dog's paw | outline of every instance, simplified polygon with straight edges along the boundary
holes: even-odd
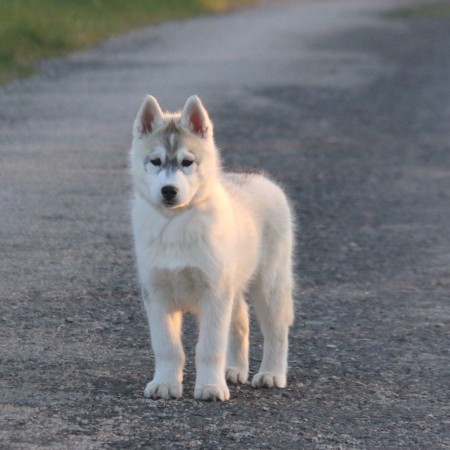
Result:
[[[260,372],[254,376],[251,383],[253,388],[271,388],[275,387],[280,388],[285,388],[287,383],[286,382],[286,374],[276,374],[269,372]]]
[[[222,401],[229,400],[230,396],[228,387],[226,385],[212,384],[209,384],[198,387],[196,387],[194,393],[194,398],[198,400],[213,401]]]
[[[248,376],[248,370],[235,367],[230,367],[226,369],[226,380],[231,383],[236,385],[240,384],[244,384],[247,382]]]
[[[181,397],[182,393],[182,385],[179,383],[162,383],[154,381],[150,381],[147,385],[144,391],[144,396],[147,398],[168,400],[173,399],[177,399]]]

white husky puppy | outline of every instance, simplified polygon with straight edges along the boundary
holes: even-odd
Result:
[[[252,379],[252,387],[286,387],[288,330],[293,321],[292,264],[293,227],[287,199],[279,187],[261,175],[224,173],[221,169],[219,154],[213,139],[213,128],[207,112],[196,95],[188,99],[181,113],[163,113],[155,99],[147,95],[135,119],[131,157],[131,169],[135,192],[132,209],[132,217],[137,264],[155,359],[154,379],[146,386],[144,396],[151,398],[179,398],[182,394],[182,377],[185,358],[181,340],[182,312],[189,311],[199,315],[199,338],[196,350],[196,378],[194,398],[204,400],[228,400],[229,392],[226,381],[236,384],[246,382],[248,377],[249,321],[245,295],[252,301],[264,338],[263,358],[259,371]]]

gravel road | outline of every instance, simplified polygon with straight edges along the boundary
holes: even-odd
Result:
[[[35,77],[0,88],[0,447],[7,449],[301,449],[450,449],[450,299],[450,17],[387,18],[383,13],[408,1],[316,0],[274,6],[146,28],[63,59],[44,62]],[[130,190],[127,163],[132,121],[145,93],[151,93],[168,109],[180,108],[189,95],[199,93],[215,122],[216,137],[228,169],[263,169],[286,186],[297,213],[298,288],[296,323],[291,332],[289,387],[284,390],[253,390],[249,385],[231,389],[231,400],[225,404],[193,401],[195,321],[188,316],[184,336],[188,359],[184,399],[170,402],[146,400],[142,394],[152,370],[149,337],[136,282],[128,209]],[[261,335],[252,323],[251,371],[256,371],[261,355]]]

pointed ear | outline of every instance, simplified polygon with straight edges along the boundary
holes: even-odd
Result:
[[[183,109],[181,117],[181,125],[189,129],[191,132],[204,139],[212,137],[213,133],[212,125],[207,112],[198,96],[194,95],[187,100]]]
[[[134,125],[133,133],[135,137],[141,137],[144,135],[152,133],[155,129],[163,123],[163,114],[161,109],[157,101],[153,96],[147,95],[137,114]]]

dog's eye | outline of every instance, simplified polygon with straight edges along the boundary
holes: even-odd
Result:
[[[152,159],[151,158],[150,163],[155,166],[160,166],[161,164],[162,163],[160,158],[154,158],[156,159]]]
[[[192,165],[193,163],[193,161],[191,160],[185,159],[183,160],[182,161],[182,166],[184,167],[188,167]]]

